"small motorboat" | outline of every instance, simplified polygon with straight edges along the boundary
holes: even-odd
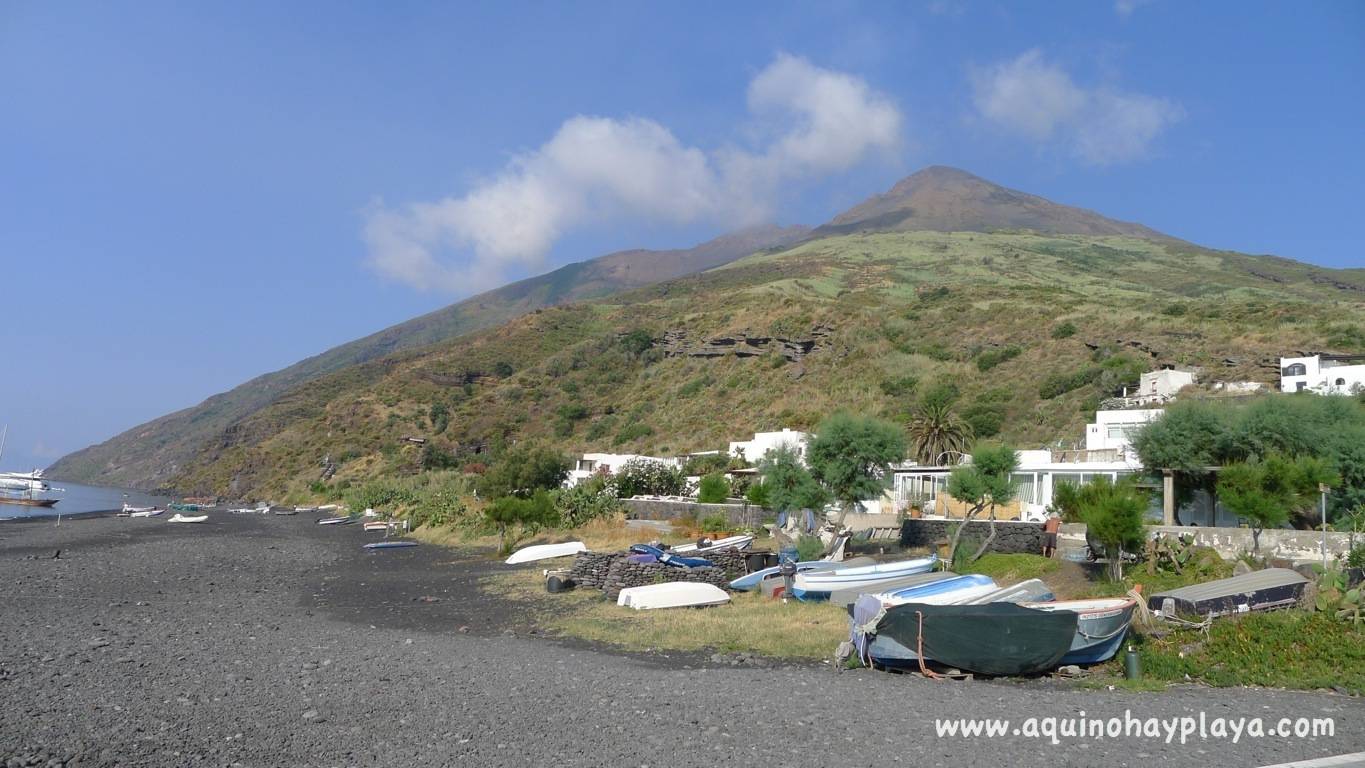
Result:
[[[730,598],[725,591],[711,584],[692,582],[669,582],[660,584],[628,588],[621,590],[617,602],[619,606],[629,607],[638,610],[647,610],[669,608],[713,606],[729,602]]]
[[[1046,611],[1069,611],[1077,614],[1078,620],[1075,636],[1067,653],[1061,660],[1060,664],[1091,664],[1106,661],[1114,656],[1120,647],[1132,621],[1137,602],[1133,598],[1126,597],[1050,602],[1022,602],[1025,607]]]
[[[416,547],[419,542],[403,540],[394,540],[392,541],[385,541],[375,542],[363,545],[363,548],[372,550]]]
[[[1269,568],[1246,574],[1153,594],[1147,604],[1154,614],[1164,617],[1210,618],[1234,614],[1269,610],[1293,606],[1303,598],[1309,580],[1294,570],[1282,568]]]
[[[166,520],[169,523],[203,523],[208,519],[208,515],[188,516],[178,512]]]
[[[1070,611],[1044,611],[1004,602],[975,605],[935,605],[908,603],[887,606],[874,595],[863,595],[856,604],[851,637],[862,661],[869,666],[904,667],[930,662],[975,673],[998,676],[1039,674],[1055,668],[1068,653],[1076,632],[1079,615]]]
[[[527,546],[516,551],[505,560],[506,564],[512,565],[574,555],[588,550],[586,546],[581,540],[561,543]]]
[[[121,510],[122,516],[131,516],[135,513],[142,513],[149,512],[157,508],[154,506],[144,506],[142,507],[129,505],[125,502],[122,506]]]
[[[315,506],[295,506],[294,509],[295,512],[304,513],[314,513],[319,511],[319,508]]]
[[[682,554],[702,554],[719,551],[725,549],[744,549],[750,546],[755,536],[746,534],[729,537],[713,541],[708,540],[670,547],[669,551]]]
[[[336,517],[320,519],[315,522],[319,525],[337,525],[350,523],[351,518],[342,516],[344,517]]]
[[[804,601],[828,599],[831,592],[837,589],[864,589],[868,591],[877,591],[876,584],[931,571],[939,561],[936,556],[931,555],[923,558],[831,571],[818,571],[796,574],[791,595]]]
[[[875,594],[885,605],[912,603],[936,605],[966,604],[976,600],[985,595],[998,591],[999,587],[990,577],[979,574],[968,574]]]
[[[148,518],[162,515],[165,510],[157,508],[144,508],[129,512],[128,516],[132,518]]]
[[[994,602],[1007,602],[1019,604],[1040,604],[1049,603],[1055,599],[1055,595],[1045,583],[1038,579],[1030,579],[1011,586],[994,590],[971,600],[963,601],[962,604],[982,604]]]

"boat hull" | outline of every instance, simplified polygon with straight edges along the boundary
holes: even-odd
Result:
[[[729,602],[729,595],[715,585],[695,582],[669,582],[667,583],[621,589],[617,602],[619,606],[628,607],[637,610],[649,610],[671,608],[713,606]]]
[[[996,676],[1035,675],[1055,668],[1068,652],[1076,630],[1077,614],[1064,611],[1041,611],[1010,603],[993,603],[981,605],[935,605],[908,603],[886,607],[868,605],[875,596],[865,596],[857,606],[861,611],[876,610],[867,623],[855,627],[861,655],[868,665],[901,667],[920,663],[919,649],[923,648],[923,660],[975,673]]]
[[[1149,599],[1149,606],[1157,615],[1184,617],[1198,619],[1290,607],[1302,601],[1309,580],[1292,569],[1270,568],[1242,575],[1154,594]]]
[[[1132,598],[1113,598],[1109,599],[1066,601],[1047,603],[1025,603],[1026,607],[1048,611],[1069,611],[1077,614],[1078,618],[1076,634],[1068,652],[1061,660],[1061,664],[1094,664],[1109,660],[1117,653],[1127,635],[1137,604]]]
[[[827,600],[834,590],[871,590],[881,583],[931,571],[938,562],[936,557],[931,556],[926,558],[855,568],[796,574],[791,595],[804,601]]]
[[[0,504],[4,504],[39,507],[51,507],[57,504],[60,499],[17,498],[0,496]]]
[[[515,552],[505,560],[505,564],[512,565],[562,557],[571,556],[588,550],[586,546],[581,540],[555,544],[535,545],[522,548]]]

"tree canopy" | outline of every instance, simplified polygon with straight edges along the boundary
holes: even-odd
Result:
[[[1099,475],[1086,484],[1075,487],[1069,498],[1076,515],[1087,527],[1087,533],[1104,546],[1104,554],[1108,561],[1111,580],[1117,581],[1122,578],[1123,552],[1138,552],[1145,538],[1143,519],[1148,506],[1148,498],[1135,486],[1133,478],[1127,478],[1115,484],[1108,476]]]
[[[883,482],[891,464],[903,459],[905,454],[905,438],[901,428],[895,424],[871,417],[855,416],[839,411],[826,419],[819,427],[808,448],[808,459],[812,473],[844,507],[845,514],[855,502],[880,496],[883,489]]]
[[[1263,529],[1283,525],[1296,513],[1301,517],[1310,517],[1320,484],[1332,485],[1337,479],[1324,460],[1311,456],[1288,457],[1283,454],[1271,453],[1264,458],[1230,463],[1218,473],[1217,488],[1219,499],[1227,509],[1250,522],[1253,531],[1254,549],[1259,551],[1259,535]]]
[[[760,505],[777,512],[784,512],[796,509],[818,509],[826,504],[829,497],[825,490],[802,463],[796,450],[784,444],[768,452],[758,467],[764,482],[751,487],[766,488],[767,504]]]
[[[561,486],[570,468],[570,462],[566,455],[545,446],[527,446],[519,445],[506,449],[496,462],[484,475],[479,486],[479,491],[485,498],[494,499],[507,496],[529,498],[538,490],[552,490]]]
[[[1015,489],[1010,476],[1018,467],[1018,456],[1014,448],[999,443],[984,443],[977,446],[971,454],[971,462],[954,468],[948,478],[947,491],[953,498],[970,505],[961,524],[954,531],[949,547],[948,562],[954,563],[960,538],[967,524],[986,508],[1009,503],[1015,497]],[[986,551],[996,534],[995,519],[992,513],[990,533],[971,559],[976,560]]]

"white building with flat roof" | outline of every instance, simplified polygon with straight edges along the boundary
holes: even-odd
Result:
[[[742,458],[751,465],[757,465],[770,451],[785,445],[795,450],[804,465],[810,436],[808,433],[785,428],[780,431],[756,433],[752,440],[729,442],[729,454],[734,457]]]
[[[1307,357],[1280,358],[1282,392],[1310,392],[1318,394],[1350,394],[1365,389],[1365,355],[1316,355]]]
[[[1132,454],[1131,441],[1140,429],[1163,413],[1163,409],[1125,409],[1121,410],[1097,410],[1095,422],[1087,425],[1085,439],[1086,450],[1091,452],[1112,451],[1114,460],[1137,460]]]

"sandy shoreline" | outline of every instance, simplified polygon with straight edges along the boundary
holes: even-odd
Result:
[[[213,514],[206,525],[176,526],[157,519],[94,517],[8,521],[0,525],[0,642],[0,766],[12,759],[58,765],[375,765],[467,763],[473,765],[656,765],[685,754],[692,765],[731,764],[737,759],[804,765],[881,765],[900,759],[922,765],[1152,763],[1253,765],[1365,750],[1365,701],[1333,694],[1191,688],[1156,694],[1051,689],[1006,683],[943,683],[862,671],[845,673],[807,666],[720,668],[689,655],[632,656],[524,634],[531,623],[510,602],[479,592],[474,580],[500,566],[431,546],[375,553],[360,549],[367,537],[355,526],[315,526],[311,516]],[[1150,717],[1208,711],[1211,716],[1333,716],[1338,734],[1331,739],[1173,745],[1118,741],[1048,745],[1025,739],[937,740],[924,716],[1122,715],[1126,708]]]

